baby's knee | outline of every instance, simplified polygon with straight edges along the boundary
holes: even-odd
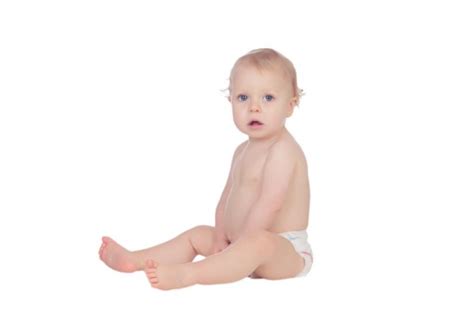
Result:
[[[194,231],[194,232],[204,234],[213,234],[214,232],[214,228],[213,226],[205,225],[198,225],[191,229]]]
[[[191,229],[189,239],[193,247],[198,254],[206,257],[212,254],[214,239],[214,227],[205,225],[200,225]]]

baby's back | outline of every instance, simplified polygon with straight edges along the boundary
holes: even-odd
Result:
[[[237,155],[231,172],[232,176],[232,184],[224,211],[226,235],[232,243],[243,229],[244,222],[250,209],[259,196],[262,183],[263,171],[267,157],[275,144],[267,148],[261,148],[244,144],[241,151]],[[287,131],[283,137],[278,140],[279,149],[283,148],[295,161],[295,165],[281,209],[276,214],[276,216],[269,230],[276,233],[298,230],[304,230],[308,225],[310,194],[307,165],[304,154],[300,147],[291,135]],[[280,170],[272,170],[272,173],[278,173]]]

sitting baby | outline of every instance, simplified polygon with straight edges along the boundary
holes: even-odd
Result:
[[[285,126],[285,122],[299,103],[301,92],[297,85],[296,72],[292,63],[284,56],[272,49],[256,49],[239,58],[233,66],[230,75],[228,99],[231,103],[234,123],[249,138],[238,146],[234,153],[227,181],[217,206],[214,227],[202,225],[190,229],[168,241],[147,249],[130,252],[109,237],[103,237],[99,254],[104,263],[113,269],[123,272],[144,271],[151,285],[156,288],[165,290],[185,287],[197,284],[212,284],[233,282],[246,277],[272,279],[281,279],[307,275],[313,262],[311,247],[307,240],[306,229],[308,225],[310,192],[306,159],[302,150]],[[193,263],[196,255],[203,255],[205,259]]]

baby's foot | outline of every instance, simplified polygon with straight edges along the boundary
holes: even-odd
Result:
[[[103,237],[102,239],[103,243],[99,251],[100,258],[106,265],[115,270],[122,272],[134,272],[138,270],[138,265],[132,253],[127,250],[120,245],[109,237]]]
[[[150,283],[152,287],[157,288],[163,290],[167,290],[181,288],[196,284],[193,281],[192,275],[190,272],[189,265],[183,264],[161,265],[157,263],[152,260],[147,260],[145,267],[145,272]]]

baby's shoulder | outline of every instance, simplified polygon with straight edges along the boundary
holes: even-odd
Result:
[[[305,163],[306,159],[303,151],[301,147],[291,135],[289,137],[285,137],[274,144],[271,149],[271,154],[276,155],[285,156],[286,159],[290,159],[301,163]]]
[[[241,153],[247,145],[248,144],[248,140],[244,141],[236,147],[235,151],[235,155],[237,155]]]
[[[233,162],[236,161],[243,151],[246,146],[248,142],[249,141],[245,141],[238,145],[234,151],[233,158],[232,157]]]
[[[301,147],[291,135],[287,135],[287,137],[284,137],[278,141],[272,146],[272,150],[276,151],[277,152],[284,152],[289,153],[293,155],[299,155],[303,154]]]

